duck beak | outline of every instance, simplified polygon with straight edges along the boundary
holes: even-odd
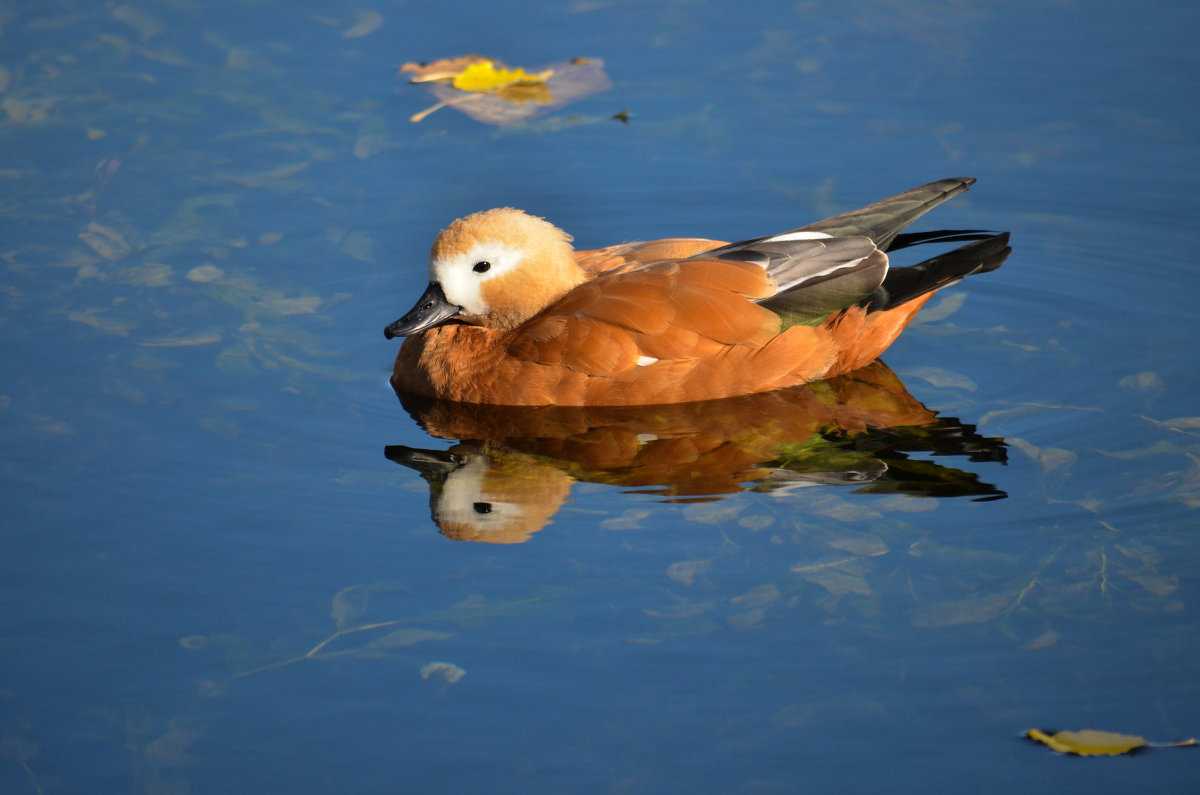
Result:
[[[406,466],[419,472],[423,475],[434,480],[443,480],[451,473],[466,463],[466,457],[449,451],[440,451],[409,447],[402,445],[386,445],[385,450],[385,457],[394,462]]]
[[[387,339],[415,334],[438,324],[452,317],[461,311],[461,307],[448,302],[439,283],[431,281],[427,289],[412,309],[385,329],[384,334]]]

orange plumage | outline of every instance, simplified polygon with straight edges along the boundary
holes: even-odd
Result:
[[[706,400],[767,391],[839,375],[867,365],[883,352],[936,290],[977,271],[996,269],[1008,254],[1007,234],[939,233],[900,236],[900,231],[930,208],[967,189],[974,180],[965,178],[932,183],[870,206],[782,234],[729,244],[714,240],[668,239],[574,252],[568,235],[549,223],[510,208],[485,211],[455,221],[440,234],[432,249],[429,288],[411,311],[384,331],[388,337],[407,336],[395,361],[392,382],[397,391],[462,402],[510,405],[644,405]],[[973,240],[970,244],[923,263],[889,271],[886,251],[932,240]]]

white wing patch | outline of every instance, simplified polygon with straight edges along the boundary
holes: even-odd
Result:
[[[860,257],[855,259],[840,262],[822,271],[806,274],[804,281],[832,274],[840,270],[852,268],[862,262],[867,257]]]
[[[825,233],[813,231],[793,231],[764,239],[759,243],[772,242],[784,242],[825,239],[832,237],[831,235]]]

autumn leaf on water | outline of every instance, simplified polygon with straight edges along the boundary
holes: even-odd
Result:
[[[1062,731],[1050,734],[1037,729],[1031,729],[1024,734],[1026,738],[1039,742],[1059,753],[1082,756],[1100,756],[1130,754],[1147,747],[1180,747],[1197,745],[1197,741],[1193,738],[1181,741],[1165,743],[1152,743],[1139,736],[1087,729],[1079,731]]]
[[[420,64],[411,62],[401,66],[398,71],[402,73],[406,72],[410,74],[409,83],[419,83],[439,81],[452,81],[456,76],[470,65],[491,60],[485,56],[474,54],[470,54],[453,58],[448,58]]]
[[[417,123],[438,109],[451,107],[481,122],[501,126],[547,113],[585,96],[606,90],[611,85],[599,59],[575,58],[533,70],[508,66],[498,60],[473,54],[420,64],[406,63],[399,72],[410,74],[410,83],[423,83],[439,99],[438,103],[412,116],[410,120]]]
[[[554,73],[554,69],[547,69],[532,75],[520,67],[511,70],[504,67],[497,68],[492,61],[473,62],[453,77],[452,84],[458,90],[472,92],[492,92],[519,83],[537,83],[544,84]]]

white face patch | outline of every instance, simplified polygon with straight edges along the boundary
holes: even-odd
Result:
[[[522,260],[522,251],[499,243],[480,241],[463,254],[430,261],[430,280],[440,284],[447,301],[462,308],[464,313],[470,315],[486,315],[491,309],[482,297],[482,283],[515,269]],[[480,263],[488,263],[487,270],[476,270]]]
[[[482,534],[499,531],[519,522],[524,512],[524,507],[518,503],[500,500],[487,493],[487,476],[491,468],[491,462],[483,456],[471,456],[466,464],[449,474],[435,503],[433,512],[436,521],[460,527],[470,527]]]

